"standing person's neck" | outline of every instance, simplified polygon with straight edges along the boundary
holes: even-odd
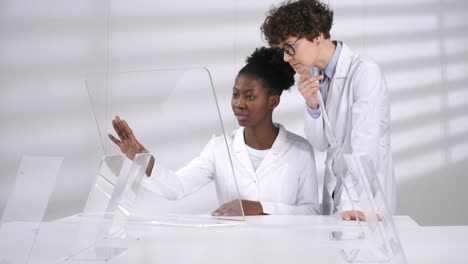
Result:
[[[244,131],[244,139],[246,144],[250,147],[259,150],[265,150],[271,148],[279,132],[279,128],[276,128],[273,124],[271,120],[270,122],[253,127],[246,127]]]
[[[333,56],[334,52],[335,52],[336,46],[331,40],[332,39],[325,39],[320,43],[321,48],[320,53],[321,54],[316,65],[319,69],[324,70],[325,70],[328,64]]]

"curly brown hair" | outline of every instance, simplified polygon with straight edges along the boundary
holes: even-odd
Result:
[[[279,7],[273,7],[269,12],[264,22],[261,27],[261,30],[270,46],[276,46],[285,41],[289,36],[305,37],[310,41],[311,41],[322,33],[326,39],[330,39],[330,31],[333,21],[333,12],[327,5],[315,0],[300,0],[290,1],[283,2]]]

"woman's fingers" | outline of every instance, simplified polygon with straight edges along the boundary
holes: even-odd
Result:
[[[134,134],[133,136],[133,132],[128,124],[125,120],[122,120],[122,129],[127,138],[134,139],[135,139]]]
[[[367,219],[365,213],[361,211],[344,211],[342,214],[343,221],[344,220],[357,220],[358,217],[360,221],[367,221]],[[378,214],[376,214],[376,217],[378,221],[382,221],[382,217]],[[357,214],[357,218],[356,216]]]
[[[320,88],[320,84],[315,82],[311,81],[312,78],[297,86],[300,93],[307,102],[309,106],[315,106],[318,104],[317,97],[317,92]]]
[[[323,76],[321,75],[317,75],[319,76],[310,77],[305,80],[302,82],[300,82],[298,87],[306,87],[311,85],[312,84],[316,84],[313,86],[317,86],[320,87],[320,85],[321,85],[319,81],[323,79]]]
[[[224,213],[224,208],[222,207],[217,209],[211,214],[214,216],[222,216],[226,213]]]
[[[126,139],[135,139],[135,138],[131,129],[126,121],[118,116],[116,116],[114,120],[112,122],[114,129],[118,135],[121,140],[123,141]]]
[[[230,216],[235,215],[233,208],[233,202],[229,202],[222,205],[222,206],[215,210],[212,214],[214,216]]]
[[[117,120],[118,119],[114,119],[113,121],[112,119],[112,124],[114,129],[121,141],[123,141],[125,139],[119,126],[119,124]]]
[[[108,134],[108,136],[110,139],[112,141],[118,146],[120,147],[122,144],[122,142],[113,136],[114,135]]]

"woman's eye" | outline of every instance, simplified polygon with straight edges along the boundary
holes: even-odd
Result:
[[[253,100],[257,97],[253,96],[247,96],[247,99],[249,100]]]
[[[233,98],[237,98],[238,96],[238,94],[237,93],[233,93],[232,96]]]

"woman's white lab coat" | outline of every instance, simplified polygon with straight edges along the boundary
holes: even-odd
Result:
[[[352,210],[352,205],[337,175],[345,176],[349,174],[342,154],[366,155],[376,167],[381,186],[384,191],[389,209],[393,212],[395,208],[395,185],[390,138],[390,105],[386,83],[377,64],[352,52],[347,45],[343,44],[334,75],[330,84],[326,104],[319,103],[322,113],[319,118],[315,119],[306,111],[305,116],[305,133],[312,146],[320,151],[327,151],[325,166],[323,197],[321,210],[323,214],[332,214],[338,211]],[[347,176],[346,181],[353,195],[354,188]],[[334,200],[330,197],[334,191]],[[320,94],[318,100],[323,100]],[[352,195],[353,200],[359,200]]]
[[[211,181],[215,181],[218,200],[222,204],[239,198],[261,202],[264,212],[268,214],[316,214],[318,210],[318,195],[317,178],[314,155],[312,148],[307,140],[286,130],[282,125],[276,124],[279,129],[278,135],[273,145],[264,158],[255,172],[244,143],[244,127],[225,135],[229,147],[240,197],[237,194],[236,187],[224,137],[213,137],[205,147],[199,156],[195,158],[184,167],[176,171],[171,171],[156,164],[151,177],[146,178],[142,183],[145,187],[169,199],[179,199],[196,191]]]

